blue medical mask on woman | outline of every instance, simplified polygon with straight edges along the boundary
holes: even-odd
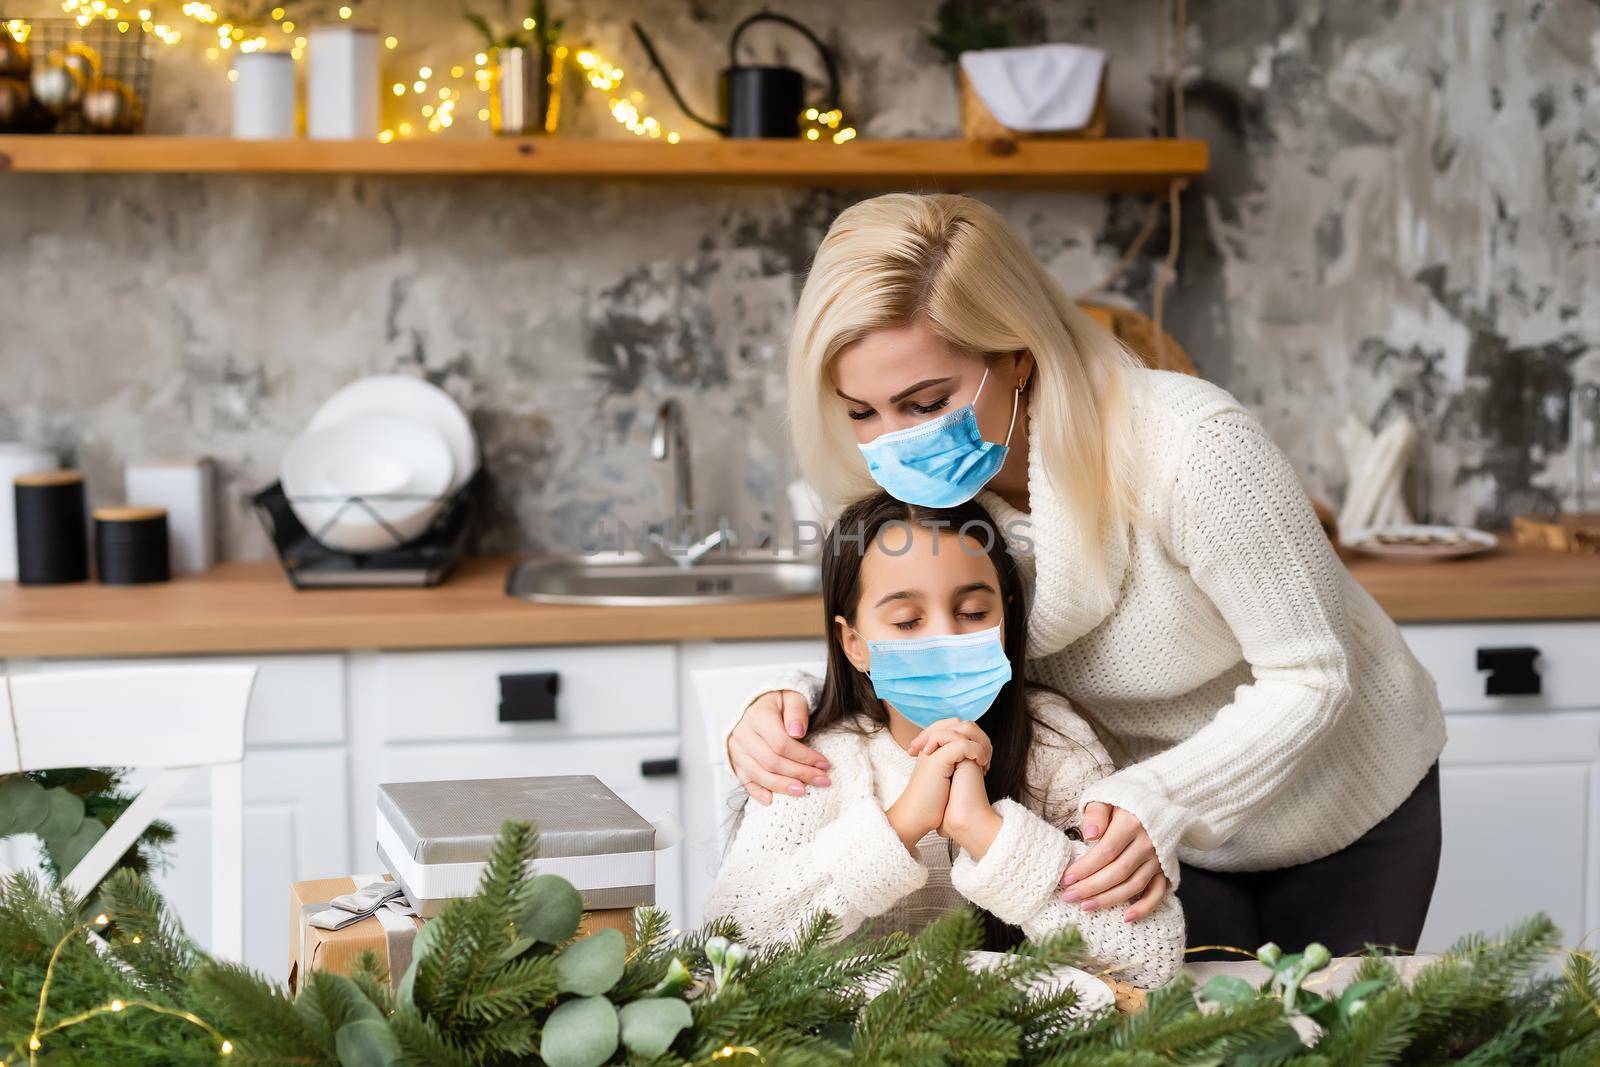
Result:
[[[921,728],[951,717],[973,722],[989,710],[1001,689],[1012,677],[1012,666],[1002,646],[1000,626],[979,632],[867,642],[870,658],[868,674],[877,696]]]
[[[900,501],[926,507],[950,507],[971,500],[1004,465],[1017,414],[1022,389],[1017,389],[1005,442],[999,445],[982,439],[974,407],[990,372],[987,367],[972,402],[925,422],[884,434],[859,447],[866,460],[871,477],[881,488]]]

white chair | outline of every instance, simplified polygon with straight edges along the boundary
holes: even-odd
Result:
[[[161,666],[7,674],[0,689],[0,773],[100,766],[156,771],[148,786],[64,878],[63,884],[80,897],[90,894],[197,767],[210,767],[213,955],[239,961],[243,947],[243,760],[246,713],[257,668],[243,665]]]
[[[736,809],[730,805],[730,797],[736,802],[740,786],[728,769],[725,756],[721,749],[723,732],[731,719],[743,711],[743,702],[760,686],[786,671],[800,669],[820,677],[825,672],[825,663],[808,662],[745,666],[697,670],[692,672],[708,745],[711,773],[706,777],[710,788],[704,802],[710,805],[713,822],[717,828],[719,851],[726,847]]]

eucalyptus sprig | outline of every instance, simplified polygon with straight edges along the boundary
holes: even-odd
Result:
[[[560,40],[560,33],[565,23],[564,18],[551,18],[546,0],[531,0],[526,14],[519,23],[511,28],[497,32],[487,17],[470,9],[463,10],[463,17],[478,31],[488,49],[530,48],[537,44],[547,50],[554,47]],[[511,19],[509,4],[502,3],[502,17]]]

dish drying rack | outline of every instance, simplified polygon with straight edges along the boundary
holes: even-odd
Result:
[[[465,554],[482,509],[487,492],[487,474],[481,466],[463,487],[441,499],[443,507],[424,533],[408,541],[387,522],[373,505],[375,501],[416,498],[412,495],[318,497],[301,502],[327,503],[332,499],[340,505],[318,531],[308,531],[295,513],[280,481],[275,481],[250,499],[291,584],[297,589],[398,587],[417,588],[436,586],[446,579]],[[352,508],[364,512],[388,534],[393,545],[374,552],[356,553],[328,547],[316,538]]]

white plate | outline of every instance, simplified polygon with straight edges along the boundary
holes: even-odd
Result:
[[[1353,531],[1340,539],[1345,546],[1375,557],[1399,561],[1419,561],[1449,559],[1477,555],[1494,550],[1499,543],[1492,534],[1469,527],[1439,525],[1399,525]],[[1432,538],[1441,543],[1422,544],[1385,543],[1384,537]]]
[[[307,430],[317,430],[357,415],[380,413],[403,416],[430,424],[437,429],[448,446],[454,468],[454,475],[447,492],[453,493],[469,480],[477,468],[477,441],[468,417],[454,400],[443,390],[421,379],[398,374],[364,377],[338,390],[311,417]]]
[[[331,548],[352,552],[373,552],[395,547],[397,533],[402,543],[421,534],[441,509],[455,473],[450,448],[433,424],[396,415],[371,413],[305,431],[291,442],[283,457],[280,472],[283,491],[298,519],[317,540]],[[362,497],[362,503],[350,502],[350,497]]]

